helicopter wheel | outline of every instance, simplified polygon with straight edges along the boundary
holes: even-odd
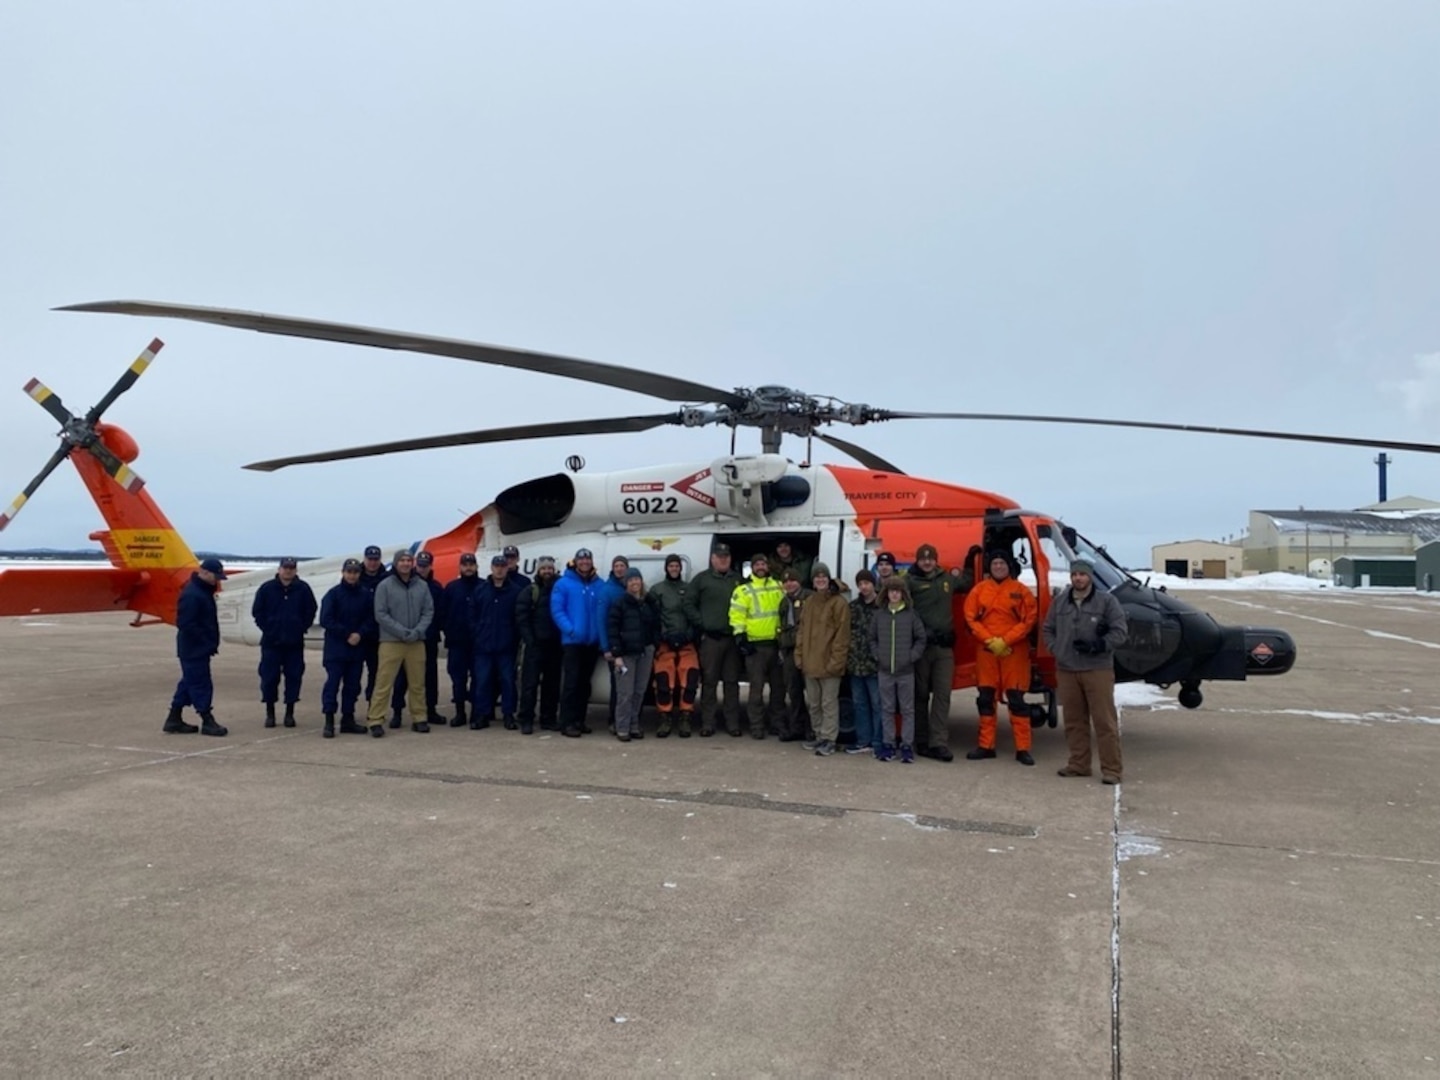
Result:
[[[1058,724],[1058,712],[1055,699],[1055,692],[1051,690],[1045,690],[1045,703],[1041,705],[1032,705],[1030,722],[1033,731],[1043,727],[1056,728]]]
[[[1203,701],[1203,696],[1198,682],[1182,682],[1178,698],[1179,704],[1188,709],[1194,709],[1200,707]]]

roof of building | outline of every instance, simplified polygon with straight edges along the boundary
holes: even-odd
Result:
[[[1340,511],[1295,509],[1297,510],[1259,510],[1254,512],[1271,518],[1280,533],[1308,532],[1313,533],[1346,533],[1368,535],[1410,535],[1423,540],[1440,539],[1440,512],[1392,510],[1388,511]]]

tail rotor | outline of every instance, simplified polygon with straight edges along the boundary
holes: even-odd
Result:
[[[32,379],[24,386],[25,392],[62,425],[59,434],[61,445],[22,492],[0,516],[0,531],[4,530],[56,467],[78,449],[90,453],[114,481],[129,494],[136,494],[145,483],[104,441],[106,426],[99,420],[107,408],[135,383],[164,345],[158,337],[137,357],[100,401],[83,416],[77,417],[66,407],[60,397],[37,379]]]

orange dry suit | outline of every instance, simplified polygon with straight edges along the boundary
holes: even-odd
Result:
[[[1016,751],[1028,751],[1031,747],[1030,712],[1023,698],[1031,679],[1031,659],[1029,639],[1038,619],[1037,601],[1030,589],[1012,576],[999,581],[987,576],[967,596],[964,607],[965,620],[978,645],[976,660],[977,684],[977,707],[980,721],[979,746],[984,749],[995,749],[998,697],[1003,692],[1009,710]]]

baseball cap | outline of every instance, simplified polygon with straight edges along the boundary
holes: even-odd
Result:
[[[752,565],[756,563],[765,563],[768,567],[768,556],[762,552],[758,552],[751,556],[751,561]]]
[[[465,553],[460,556],[459,561],[460,565],[476,565],[477,561],[476,556],[472,553]]]
[[[730,556],[731,550],[727,543],[715,543],[711,550],[713,555]]]
[[[297,562],[296,558],[287,556],[288,557],[282,557],[279,561],[279,567],[292,569],[297,568]]]
[[[417,564],[423,566],[428,566],[433,564],[433,554],[426,550],[422,550],[417,554],[416,559]]]
[[[200,564],[200,568],[214,575],[217,580],[226,580],[227,576],[223,569],[223,565],[219,559],[213,557],[203,560]]]
[[[380,548],[375,545],[369,545],[364,550],[364,557],[368,559],[377,559],[382,558],[382,553]]]
[[[515,557],[519,557],[520,552],[517,546],[513,545],[506,545],[503,550],[503,554],[508,558]]]
[[[576,551],[574,558],[577,559],[593,559],[593,554],[590,549],[582,547]]]
[[[497,566],[508,565],[508,560],[504,554],[498,554],[492,557],[490,564],[492,567]]]
[[[548,555],[543,555],[538,558],[536,562],[537,568],[546,567],[554,568],[556,564],[555,557]]]
[[[362,564],[360,560],[353,558],[346,558],[342,566],[342,572],[360,571],[362,568]]]

